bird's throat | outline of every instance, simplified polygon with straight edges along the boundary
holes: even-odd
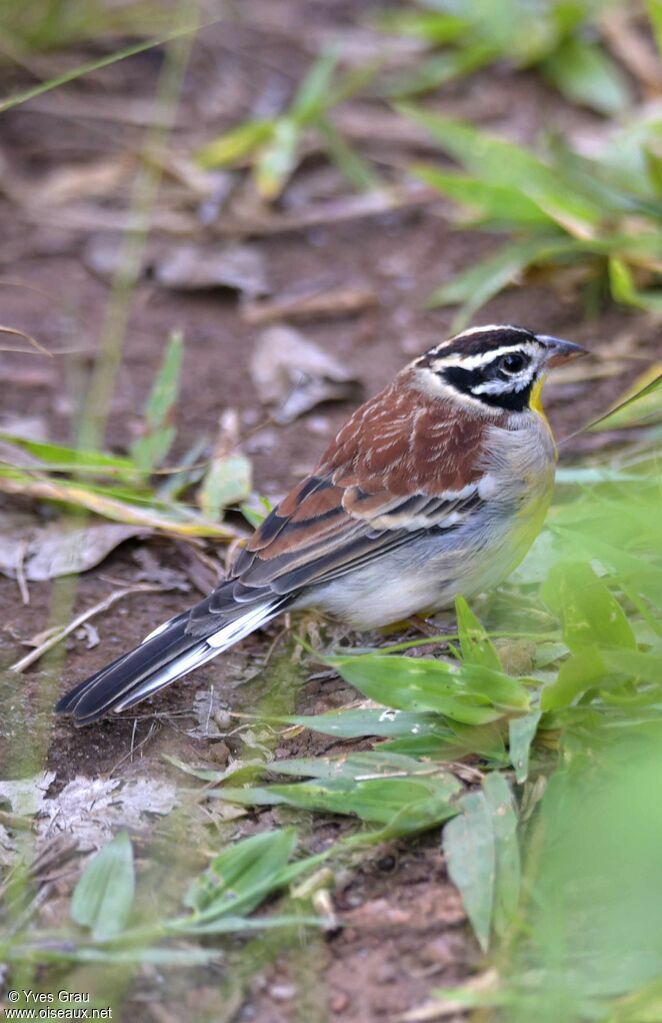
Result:
[[[543,421],[552,439],[554,446],[555,455],[557,453],[556,444],[551,427],[542,403],[542,392],[544,381],[544,377],[540,376],[534,383],[530,394],[529,407],[538,414]]]
[[[544,381],[544,377],[539,377],[533,385],[531,392],[529,404],[532,409],[542,416],[547,423],[547,418],[542,403],[542,390]]]

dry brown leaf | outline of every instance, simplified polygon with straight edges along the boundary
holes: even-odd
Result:
[[[206,244],[183,244],[178,246],[170,246],[164,255],[155,261],[154,270],[157,281],[165,287],[180,290],[195,290],[222,287],[238,291],[252,297],[269,293],[264,255],[256,247],[245,244],[219,246]]]
[[[24,560],[24,577],[30,581],[41,581],[64,575],[79,573],[97,565],[113,550],[127,539],[150,534],[146,527],[111,523],[97,523],[85,527],[69,528],[61,522],[55,522],[40,530],[29,539]]]
[[[360,384],[340,362],[304,337],[300,332],[286,326],[273,326],[261,333],[250,361],[250,371],[261,401],[278,406],[272,416],[277,422],[289,423],[321,402],[357,398],[361,390]]]
[[[88,163],[55,167],[39,181],[31,183],[29,189],[22,189],[22,201],[27,204],[50,208],[86,198],[100,198],[107,199],[129,175],[135,166],[135,156],[123,154],[117,157],[107,157],[102,160]]]
[[[146,527],[102,522],[83,527],[71,528],[60,522],[55,522],[45,527],[37,527],[33,518],[26,516],[3,516],[0,540],[0,572],[15,579],[19,568],[27,581],[42,581],[65,575],[84,571],[98,564],[116,547],[125,540],[140,535],[149,535],[150,531]]]

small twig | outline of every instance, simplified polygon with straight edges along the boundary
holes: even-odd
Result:
[[[100,602],[79,615],[68,624],[52,635],[32,651],[10,666],[10,670],[18,673],[22,672],[84,623],[101,612],[106,611],[118,601],[135,593],[142,592],[166,592],[173,587],[154,584],[143,583],[130,586],[112,593]]]
[[[132,761],[135,752],[142,749],[149,741],[155,733],[161,723],[158,718],[152,720],[146,736],[136,745],[134,741],[138,722],[138,717],[134,721],[131,739],[131,745],[129,751],[125,754],[116,762],[108,773],[109,779],[116,772],[118,768],[128,760]]]
[[[41,354],[51,357],[51,353],[39,342],[35,338],[23,331],[19,329],[2,325],[0,328],[0,333],[7,334],[22,338],[28,341],[32,348]],[[27,350],[20,348],[6,348],[0,345],[0,350],[7,351],[24,352]]]

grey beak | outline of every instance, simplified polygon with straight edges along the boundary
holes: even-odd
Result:
[[[547,335],[536,335],[538,341],[545,345],[548,350],[547,364],[552,367],[574,358],[589,354],[588,350],[579,344]]]

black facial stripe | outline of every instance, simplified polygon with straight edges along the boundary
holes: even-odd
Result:
[[[451,341],[432,349],[421,357],[420,365],[428,365],[436,358],[449,356],[455,354],[471,356],[478,355],[500,348],[506,348],[511,347],[515,350],[523,344],[530,343],[537,344],[542,350],[543,346],[533,333],[523,328],[513,326],[496,327],[490,330],[481,331],[474,334],[461,334]]]
[[[484,383],[487,378],[484,368],[468,370],[458,366],[452,366],[444,369],[440,374],[445,381],[459,391],[479,400],[488,406],[501,408],[511,411],[524,411],[528,406],[533,383],[533,379],[521,390],[510,389],[497,394],[483,393],[474,394],[472,388]],[[504,373],[496,372],[488,378],[504,380],[508,379]]]

